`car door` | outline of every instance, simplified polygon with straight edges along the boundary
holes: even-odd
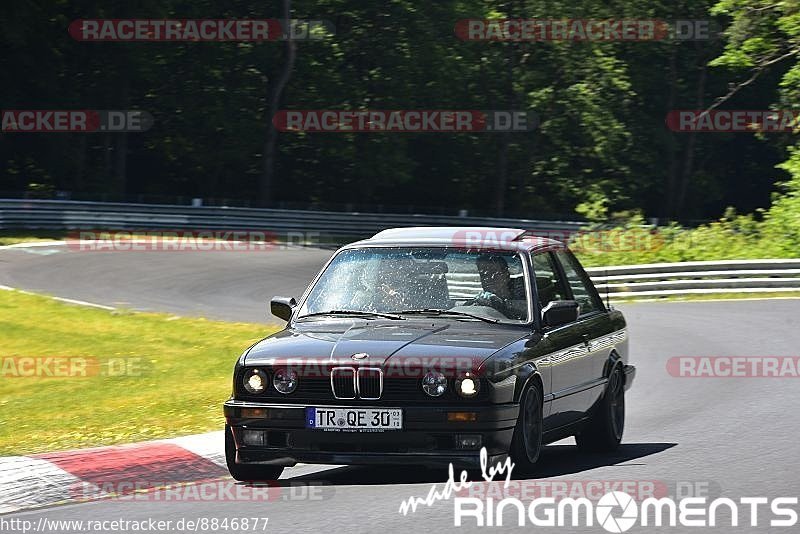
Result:
[[[575,385],[581,382],[586,375],[585,362],[587,347],[581,335],[583,329],[575,322],[555,328],[545,328],[540,342],[544,346],[540,349],[547,354],[544,362],[550,371],[550,387],[545,396],[545,413],[544,430],[549,431],[577,420],[581,417],[583,404],[589,399],[581,399],[580,394],[572,391]],[[559,266],[551,252],[540,252],[532,255],[531,260],[535,286],[538,300],[536,308],[541,317],[541,312],[550,302],[571,299],[568,286]]]
[[[580,416],[592,407],[603,394],[605,383],[604,370],[612,348],[608,341],[613,330],[605,307],[592,282],[573,254],[567,250],[558,250],[553,253],[557,261],[566,283],[568,295],[579,303],[580,313],[578,320],[571,327],[575,333],[585,344],[585,352],[575,362],[571,376],[567,379],[574,381],[570,384],[563,383],[564,388],[560,394],[565,395],[561,404],[563,408]],[[553,394],[559,394],[555,389]]]

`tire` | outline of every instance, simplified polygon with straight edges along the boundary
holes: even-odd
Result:
[[[225,425],[225,448],[226,464],[231,475],[235,480],[251,482],[258,481],[273,481],[278,479],[284,468],[280,466],[238,464],[235,462],[236,454],[236,448],[232,432],[229,426]]]
[[[617,449],[623,436],[625,417],[624,379],[621,366],[617,365],[612,372],[605,392],[596,410],[580,433],[575,436],[578,447],[581,451],[590,452],[611,452]]]
[[[542,449],[543,420],[542,403],[542,395],[535,383],[531,383],[526,388],[521,398],[519,416],[515,427],[510,450],[511,459],[519,470],[526,473],[530,473],[534,470]]]

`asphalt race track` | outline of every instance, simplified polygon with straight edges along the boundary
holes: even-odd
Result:
[[[638,366],[638,376],[627,396],[627,421],[623,445],[615,455],[581,455],[569,440],[547,448],[541,460],[540,481],[657,481],[671,488],[707,488],[711,497],[797,497],[800,492],[800,381],[796,378],[676,378],[667,373],[666,361],[673,356],[796,356],[800,345],[800,300],[664,303],[632,303],[619,306],[628,316],[632,363]],[[100,304],[240,321],[265,322],[268,298],[275,294],[298,296],[331,251],[309,249],[279,250],[258,253],[134,252],[71,252],[62,247],[46,247],[35,250],[0,250],[0,284]],[[433,484],[445,482],[447,470],[321,466],[316,472],[286,470],[282,480],[322,487],[320,499],[291,498],[288,491],[273,503],[103,501],[11,514],[2,518],[125,520],[269,517],[267,532],[438,532],[454,529],[452,501],[441,501],[405,516],[398,512],[401,502],[411,496],[425,497]],[[718,527],[716,532],[791,532],[793,528],[744,527]],[[706,530],[677,527],[658,529],[669,532]],[[578,531],[605,532],[598,525]],[[550,531],[569,532],[573,527],[560,527]],[[469,520],[461,530],[476,530]],[[637,525],[630,532],[651,530]]]
[[[236,252],[75,252],[63,246],[0,250],[0,284],[105,305],[148,311],[158,311],[236,321],[265,322],[276,318],[267,316],[269,299],[275,295],[300,297],[305,287],[334,251],[299,247],[283,250]]]

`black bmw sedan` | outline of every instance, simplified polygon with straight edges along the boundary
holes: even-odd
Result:
[[[227,465],[237,480],[268,480],[277,478],[285,467],[298,463],[349,464],[405,464],[479,466],[482,461],[491,464],[510,456],[519,471],[533,470],[543,445],[574,435],[581,450],[611,451],[621,442],[625,418],[625,391],[631,386],[636,369],[628,363],[628,340],[624,315],[606,306],[585,271],[564,244],[511,228],[394,228],[337,250],[300,299],[277,297],[271,301],[271,313],[287,322],[285,329],[256,343],[243,353],[234,366],[232,397],[224,404]]]

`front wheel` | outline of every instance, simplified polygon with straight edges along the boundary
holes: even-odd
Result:
[[[616,366],[610,376],[607,388],[596,411],[581,432],[575,436],[578,447],[581,451],[594,452],[610,452],[616,450],[621,441],[624,429],[625,417],[624,377],[620,366]]]
[[[520,406],[520,411],[512,439],[510,454],[512,460],[521,471],[530,472],[534,469],[540,455],[542,447],[543,425],[542,396],[536,384],[531,384],[524,390]]]
[[[231,427],[226,424],[225,431],[225,448],[226,464],[231,475],[235,480],[251,482],[258,481],[270,481],[277,480],[281,474],[284,468],[280,466],[258,465],[250,465],[238,464],[235,462],[236,454],[236,449]]]

